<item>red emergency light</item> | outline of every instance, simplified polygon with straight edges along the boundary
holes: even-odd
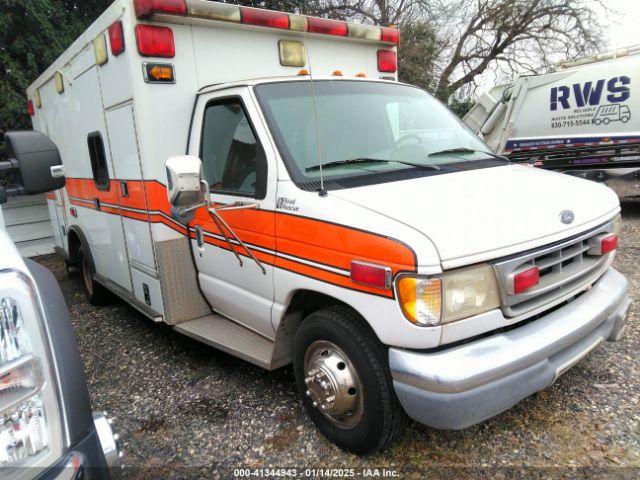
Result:
[[[121,21],[116,21],[110,26],[108,30],[111,49],[113,55],[118,56],[125,51],[125,44],[124,39],[123,26]]]
[[[391,268],[354,261],[351,263],[350,276],[352,281],[356,283],[373,287],[384,289],[390,289],[391,285]]]
[[[187,13],[186,0],[134,0],[134,6],[137,19],[148,19],[152,17],[156,14],[164,14],[185,16]]]
[[[27,111],[30,117],[35,115],[35,109],[33,101],[30,99],[28,99],[27,102]]]
[[[378,71],[385,73],[395,73],[397,70],[397,55],[395,51],[389,50],[378,50],[377,54],[378,60]]]
[[[331,35],[344,36],[348,36],[348,26],[346,22],[328,19],[313,17],[307,17],[308,27],[308,32]]]
[[[175,47],[173,31],[167,27],[162,27],[147,25],[137,25],[135,30],[138,50],[142,56],[153,57],[174,58],[175,54]]]
[[[285,13],[280,12],[254,8],[244,7],[240,7],[242,23],[273,28],[289,29],[290,24],[289,15]]]
[[[386,42],[392,43],[398,46],[399,42],[399,31],[394,28],[381,28],[381,41]]]
[[[203,2],[192,10],[187,5],[187,0],[134,0],[135,13],[138,19],[145,20],[151,20],[156,14],[165,15],[190,16],[218,21],[222,21],[304,32],[345,37],[350,36],[358,39],[399,45],[399,30],[391,28],[351,24],[351,28],[347,22],[339,20],[306,16],[250,7],[242,7],[228,3],[220,3],[215,1]]]
[[[516,274],[513,278],[513,289],[515,294],[520,294],[539,284],[540,276],[540,271],[538,267],[533,267]]]

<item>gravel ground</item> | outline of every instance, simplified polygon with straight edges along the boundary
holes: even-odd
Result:
[[[363,458],[344,453],[324,439],[305,416],[297,395],[290,366],[270,373],[178,334],[164,325],[155,324],[121,302],[97,309],[84,299],[79,278],[67,278],[62,261],[54,255],[37,259],[56,274],[68,303],[85,366],[93,409],[106,411],[116,417],[116,425],[123,442],[128,478],[234,478],[234,468],[298,468],[298,474],[306,468],[356,468],[355,476],[366,474],[365,468],[386,468],[398,478],[509,478],[513,477],[540,478],[640,478],[640,362],[636,353],[640,350],[640,304],[633,304],[627,332],[620,342],[607,343],[573,368],[555,384],[495,418],[459,432],[438,431],[413,423],[401,440],[381,455]],[[622,244],[615,263],[631,282],[632,298],[637,298],[640,285],[640,200],[623,204]]]

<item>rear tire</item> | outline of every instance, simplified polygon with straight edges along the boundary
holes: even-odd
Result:
[[[294,370],[297,386],[307,413],[324,436],[343,449],[358,454],[368,454],[380,451],[389,445],[406,427],[408,420],[395,394],[389,369],[386,349],[361,317],[347,307],[335,306],[322,309],[309,315],[297,331],[294,341]]]
[[[79,261],[82,285],[86,296],[89,302],[93,305],[102,305],[108,302],[111,298],[110,292],[100,284],[95,281],[93,277],[93,270],[88,256],[85,251],[84,246],[79,249]]]
[[[81,273],[81,268],[79,263],[74,264],[67,260],[65,260],[65,270],[68,278],[70,279],[77,278]]]

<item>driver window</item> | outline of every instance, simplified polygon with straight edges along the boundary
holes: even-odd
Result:
[[[227,99],[222,101],[212,102],[207,105],[204,116],[201,150],[204,176],[213,192],[255,197],[259,165],[264,165],[266,161],[264,152],[253,130],[242,105],[240,99]]]

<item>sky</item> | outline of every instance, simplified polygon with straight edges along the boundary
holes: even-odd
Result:
[[[640,1],[636,0],[602,0],[602,3],[608,7],[611,11],[608,17],[602,23],[607,26],[606,33],[610,49],[620,48],[632,45],[640,45]]]

